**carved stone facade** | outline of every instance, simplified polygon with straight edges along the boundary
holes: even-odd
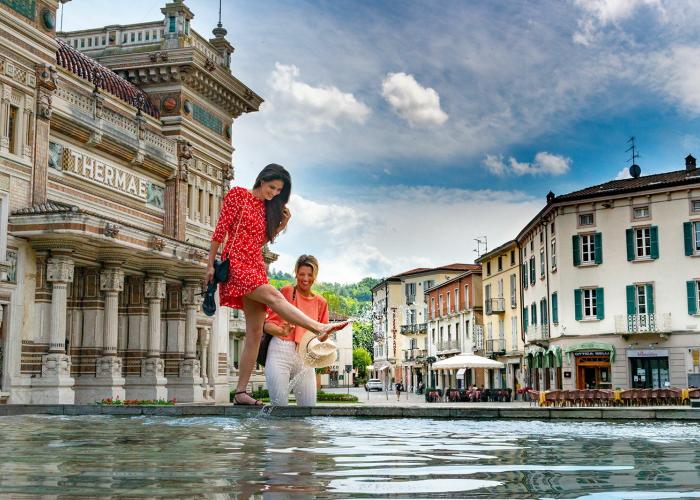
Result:
[[[34,17],[10,8],[1,10],[0,31],[17,33],[17,37],[0,37],[0,218],[0,226],[9,228],[0,238],[0,398],[12,403],[90,403],[103,398],[156,399],[177,398],[178,402],[228,401],[229,376],[206,367],[202,361],[228,357],[228,311],[222,309],[213,319],[201,314],[201,277],[204,273],[209,242],[222,200],[233,179],[231,129],[233,117],[257,110],[263,100],[231,74],[230,57],[233,51],[221,26],[210,41],[190,29],[193,14],[182,0],[164,3],[163,17],[146,23],[56,34],[52,25],[38,18],[54,19],[59,0],[43,0],[31,3]],[[134,52],[131,41],[148,41]],[[84,43],[89,38],[103,40],[105,44]]]

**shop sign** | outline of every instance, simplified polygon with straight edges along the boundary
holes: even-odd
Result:
[[[659,350],[628,350],[626,355],[630,358],[643,358],[664,357],[668,357],[668,350],[663,349]]]
[[[611,352],[607,351],[575,351],[574,354],[575,357],[586,357],[590,356],[601,357],[609,357]]]
[[[146,178],[82,152],[56,143],[51,143],[50,150],[49,166],[56,168],[60,167],[63,172],[68,174],[134,197],[159,208],[163,208],[163,197],[164,191],[162,187],[155,184]]]

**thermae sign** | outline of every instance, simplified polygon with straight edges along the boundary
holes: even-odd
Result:
[[[148,179],[98,159],[65,146],[51,143],[49,165],[66,173],[100,184],[117,191],[137,198],[149,204],[162,208],[163,188],[154,184]]]

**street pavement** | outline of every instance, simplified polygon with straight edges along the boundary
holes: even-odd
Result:
[[[436,406],[467,407],[481,408],[496,407],[525,408],[534,407],[534,403],[518,401],[510,402],[484,402],[472,403],[462,402],[458,403],[454,402],[448,403],[427,403],[423,394],[418,394],[406,392],[402,392],[399,400],[397,400],[396,391],[376,391],[368,392],[362,387],[358,388],[350,387],[341,387],[337,388],[322,388],[323,392],[332,393],[349,393],[358,397],[358,402],[363,405],[384,406],[403,406],[412,407],[419,406],[432,407]]]

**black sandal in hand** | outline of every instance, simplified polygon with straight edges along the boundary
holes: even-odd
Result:
[[[238,394],[247,394],[247,391],[243,390],[245,391],[241,391],[235,392],[233,400],[233,404],[235,405],[248,406],[264,406],[264,405],[261,401],[254,399],[253,398],[253,402],[249,403],[239,402],[237,398]]]

